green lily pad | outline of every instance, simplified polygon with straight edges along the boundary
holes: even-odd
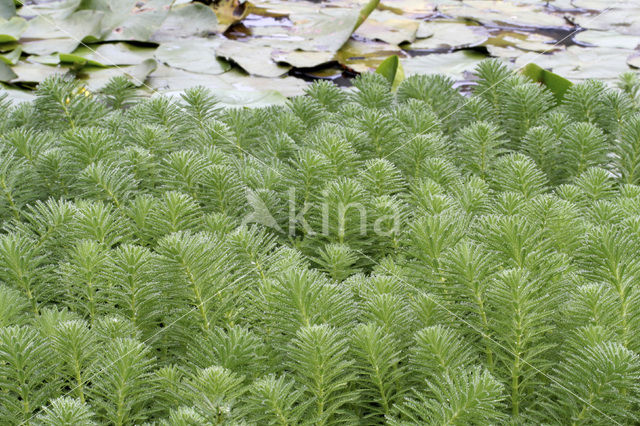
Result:
[[[640,52],[636,52],[631,55],[627,58],[627,64],[632,67],[636,68],[640,68]]]
[[[19,60],[21,56],[22,51],[21,47],[18,46],[13,50],[6,53],[0,54],[0,61],[1,61],[8,65],[15,65]]]
[[[637,35],[633,35],[621,34],[615,31],[608,31],[588,30],[579,33],[574,36],[574,40],[582,43],[586,43],[595,46],[601,47],[616,48],[633,49],[637,47],[640,42],[640,37]]]
[[[24,61],[20,61],[10,69],[18,76],[11,81],[14,82],[21,82],[38,83],[55,74],[64,74],[68,71],[68,67],[54,66],[50,66],[34,63],[29,63]]]
[[[256,91],[230,90],[217,90],[215,94],[220,105],[224,107],[244,107],[257,108],[275,105],[283,105],[287,103],[287,98],[279,92],[274,90]]]
[[[400,44],[404,42],[412,42],[416,37],[416,33],[421,22],[412,19],[408,19],[389,11],[380,11],[374,10],[370,15],[354,33],[361,37],[383,41],[390,44]]]
[[[546,53],[565,49],[565,46],[555,43],[555,39],[544,35],[533,33],[524,33],[509,31],[504,31],[492,37],[484,44],[487,48],[492,56],[511,57],[516,57],[524,53],[521,51],[528,51]],[[507,49],[501,50],[501,48],[508,48],[511,47],[516,47],[519,49]]]
[[[22,6],[17,12],[18,15],[28,19],[38,17],[48,17],[54,19],[65,19],[76,11],[82,2],[82,0],[59,0],[61,1],[39,2],[36,4],[27,4]]]
[[[29,102],[33,101],[36,97],[33,92],[28,90],[20,89],[4,84],[0,84],[0,95],[6,95],[6,99],[14,105],[20,104],[24,102]]]
[[[283,51],[273,50],[271,57],[276,62],[283,62],[297,68],[310,68],[333,61],[335,56],[335,52],[319,51],[303,51],[299,50],[293,51]]]
[[[531,62],[573,81],[578,81],[586,79],[612,80],[617,78],[620,74],[629,70],[627,63],[627,57],[635,51],[624,49],[598,48],[585,48],[577,46],[569,46],[565,51],[561,51],[551,55],[544,55],[529,53],[518,57],[515,62],[516,67],[522,67]]]
[[[269,77],[278,77],[288,72],[292,67],[278,64],[272,59],[270,45],[264,43],[259,39],[255,39],[245,42],[233,40],[224,40],[216,50],[217,55],[233,61],[250,74],[258,76]]]
[[[218,23],[215,12],[210,8],[200,3],[192,3],[178,6],[174,5],[161,25],[153,34],[150,38],[150,41],[160,43],[173,41],[180,38],[205,37],[209,34],[216,32]]]
[[[155,53],[156,59],[172,67],[179,68],[184,70],[206,74],[220,74],[230,69],[230,64],[216,57],[216,49],[221,43],[222,39],[190,39],[188,40],[179,40],[163,43],[158,47]]]
[[[561,102],[565,93],[573,84],[568,80],[533,63],[528,63],[521,71],[524,75],[530,78],[534,81],[543,84],[551,91],[558,102]]]
[[[223,74],[215,75],[195,73],[165,66],[160,64],[157,69],[150,75],[147,84],[155,90],[162,92],[171,92],[182,91],[194,86],[202,86],[215,91],[224,90],[257,91],[275,90],[286,96],[294,96],[302,94],[309,83],[295,77],[269,78],[250,76],[233,69]]]
[[[452,53],[442,54],[432,54],[401,59],[401,63],[407,76],[418,74],[443,74],[455,79],[463,79],[465,71],[472,71],[480,61],[486,59],[486,56],[478,52],[467,50],[461,50]]]
[[[168,16],[172,1],[170,0],[110,0],[109,5],[109,12],[106,13],[103,19],[103,29],[104,39],[110,41],[148,41],[155,32],[160,28],[164,21]]]
[[[0,62],[0,81],[7,82],[13,80],[18,77],[15,73],[10,66],[3,62]]]
[[[80,47],[70,54],[60,54],[60,60],[63,62],[80,62],[83,60],[89,64],[99,66],[130,65],[137,65],[148,59],[153,58],[155,49],[135,46],[122,42],[117,43],[108,43],[97,45],[89,45]]]
[[[153,59],[148,59],[137,65],[118,67],[101,68],[97,67],[85,67],[76,75],[87,87],[90,91],[97,91],[104,87],[113,77],[123,75],[138,87],[144,85],[147,78],[156,68],[158,63]]]
[[[392,55],[397,55],[400,57],[406,56],[406,53],[397,46],[381,42],[364,42],[351,39],[336,53],[336,60],[341,64],[357,72],[367,72],[375,69],[387,58]]]
[[[65,19],[55,20],[49,16],[38,16],[29,21],[27,28],[22,35],[21,42],[23,51],[30,54],[41,55],[46,55],[57,52],[70,53],[79,45],[81,41],[88,41],[98,39],[100,32],[100,24],[103,14],[97,11],[82,10],[72,14]]]
[[[467,0],[453,4],[446,4],[439,6],[438,10],[445,15],[460,18],[468,19],[485,24],[493,24],[497,23],[509,25],[529,27],[565,27],[569,26],[565,19],[559,16],[553,15],[547,12],[544,7],[544,2],[538,2],[538,4],[522,4],[518,2],[495,1],[489,0]]]
[[[10,0],[4,0],[0,2],[0,17],[4,19],[9,19],[12,17],[16,15],[16,9],[14,1]]]
[[[421,33],[432,33],[430,37],[417,40],[407,47],[410,49],[443,49],[460,48],[480,45],[488,39],[489,33],[484,27],[476,25],[468,25],[467,23],[459,22],[455,23],[451,22],[432,21],[421,23],[420,29]]]
[[[608,9],[604,13],[592,15],[582,14],[574,16],[571,19],[580,27],[592,30],[609,30],[617,32],[621,34],[633,35],[637,36],[640,32],[640,8],[636,5],[631,8],[618,8],[625,2],[616,2],[616,8]]]
[[[10,42],[13,41],[17,41],[27,28],[27,21],[22,18],[18,17],[13,17],[8,20],[4,20],[0,21],[0,43]]]

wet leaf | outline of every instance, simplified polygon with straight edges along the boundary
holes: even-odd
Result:
[[[162,43],[155,52],[155,56],[157,60],[173,67],[189,71],[207,74],[219,74],[225,72],[230,68],[230,64],[216,57],[216,49],[221,43],[223,39],[191,39],[185,40]]]
[[[12,50],[6,53],[0,54],[0,61],[1,61],[8,65],[14,65],[17,63],[21,56],[22,50],[19,46]]]
[[[516,57],[523,53],[522,51],[529,51],[545,53],[565,49],[565,46],[556,43],[554,38],[534,33],[523,33],[508,31],[504,31],[495,36],[491,37],[485,44],[492,55],[507,57]],[[507,48],[510,47],[517,47],[519,50],[510,49],[500,50],[500,48]]]
[[[100,89],[106,85],[112,77],[123,75],[137,86],[142,86],[149,75],[156,69],[157,65],[156,61],[152,59],[148,59],[137,65],[118,67],[99,68],[97,67],[86,67],[78,72],[77,77],[86,85],[89,90],[95,91]]]
[[[291,67],[278,64],[271,58],[271,50],[269,44],[261,44],[257,38],[253,40],[244,42],[232,40],[224,40],[216,50],[217,55],[233,61],[250,74],[258,76],[269,77],[278,77],[288,72]]]
[[[343,65],[357,72],[367,72],[375,69],[387,58],[392,55],[397,55],[403,57],[407,55],[397,46],[381,42],[364,42],[351,39],[337,52],[336,59]]]
[[[467,50],[462,50],[451,53],[443,54],[432,54],[401,59],[401,63],[407,76],[418,74],[443,74],[451,77],[455,79],[461,79],[465,71],[472,71],[479,62],[486,58],[486,56],[478,52]]]
[[[541,83],[547,87],[551,91],[558,102],[561,102],[565,93],[574,84],[565,78],[559,75],[544,69],[533,63],[528,63],[520,72],[534,81]]]
[[[46,55],[57,52],[70,53],[83,41],[95,40],[100,35],[100,24],[102,17],[102,12],[85,10],[81,10],[70,15],[66,19],[54,20],[52,17],[43,15],[32,19],[28,23],[27,28],[22,35],[21,44],[24,52],[37,55]]]
[[[13,0],[3,0],[1,1],[0,2],[0,17],[4,19],[8,19],[16,15],[16,9],[15,4]]]
[[[40,2],[36,4],[25,4],[17,11],[17,15],[27,18],[41,17],[44,16],[54,19],[65,19],[77,10],[83,0],[59,0],[61,1]]]
[[[445,15],[473,20],[485,24],[494,23],[498,23],[517,26],[534,27],[564,27],[569,25],[564,18],[546,12],[544,8],[544,2],[538,2],[538,4],[524,4],[513,2],[485,0],[467,0],[456,4],[445,4],[438,7],[439,11]]]
[[[219,0],[212,3],[212,8],[217,16],[218,30],[220,33],[224,33],[231,25],[242,20],[248,15],[250,8],[248,2],[241,0]]]
[[[173,6],[162,24],[154,33],[150,38],[150,41],[161,43],[183,38],[199,37],[203,37],[216,32],[218,23],[215,12],[210,8],[200,3],[192,3],[187,5]]]
[[[18,77],[14,72],[10,66],[5,63],[0,61],[0,81],[7,82],[13,80]]]
[[[627,64],[632,67],[636,68],[640,68],[640,52],[636,52],[628,57],[627,60]]]
[[[7,95],[6,99],[12,103],[13,105],[17,105],[24,102],[28,102],[33,101],[36,97],[32,91],[25,90],[2,84],[0,91],[0,95]]]
[[[476,25],[472,25],[462,22],[452,22],[433,21],[420,23],[420,33],[428,33],[433,34],[427,38],[417,40],[408,47],[410,49],[445,49],[460,48],[480,45],[488,39],[489,35],[488,31],[483,27]]]
[[[37,83],[41,82],[50,76],[57,74],[64,74],[68,71],[68,67],[52,66],[43,65],[35,63],[29,63],[24,61],[20,61],[10,69],[18,76],[11,82],[33,82]]]
[[[640,8],[637,4],[631,7],[623,9],[615,8],[609,9],[604,13],[591,14],[591,15],[584,14],[573,16],[571,19],[578,25],[583,28],[595,30],[608,30],[615,31],[621,34],[636,35],[640,34]],[[614,4],[619,7],[625,2],[618,2]]]
[[[422,18],[435,12],[435,7],[438,2],[431,1],[399,0],[381,0],[378,9],[385,10],[389,10],[396,13],[416,18]]]
[[[561,51],[551,55],[543,55],[532,53],[525,54],[517,58],[515,63],[516,67],[523,67],[530,62],[534,62],[543,68],[548,69],[570,80],[575,81],[593,78],[608,80],[616,79],[620,74],[629,70],[626,62],[628,56],[634,51],[623,49],[599,48],[585,48],[577,46],[569,46],[565,51]]]
[[[354,33],[361,37],[383,41],[392,44],[400,44],[404,42],[412,42],[416,37],[416,33],[421,22],[412,19],[408,19],[389,11],[380,11],[374,10],[371,14]]]
[[[608,31],[588,30],[579,33],[574,36],[574,40],[581,43],[585,43],[593,46],[615,48],[635,49],[640,42],[640,37],[637,35],[631,35],[621,34],[615,31]]]
[[[0,43],[3,43],[13,41],[17,41],[27,28],[27,22],[23,18],[17,17],[13,17],[8,20],[0,19]]]
[[[103,29],[104,39],[113,41],[122,40],[148,41],[151,37],[160,27],[168,15],[172,0],[110,0],[109,5],[109,12],[103,17]]]
[[[291,51],[282,51],[274,50],[272,53],[272,59],[277,62],[282,62],[297,68],[310,68],[333,61],[336,53],[323,51],[303,51],[299,50]]]

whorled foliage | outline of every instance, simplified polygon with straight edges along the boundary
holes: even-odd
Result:
[[[214,94],[196,87],[179,99],[139,98],[133,86],[117,78],[100,93],[88,93],[73,82],[53,77],[40,85],[35,102],[13,107],[1,101],[0,180],[0,424],[84,425],[299,424],[636,424],[640,419],[640,87],[636,77],[624,75],[618,89],[591,80],[571,87],[560,105],[546,89],[492,60],[479,65],[477,90],[467,99],[443,76],[411,76],[394,93],[385,78],[375,74],[359,76],[351,93],[321,81],[284,106],[255,109],[220,109]]]

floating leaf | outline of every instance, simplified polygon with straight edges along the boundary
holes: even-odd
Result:
[[[3,0],[1,1],[0,2],[0,17],[4,19],[9,19],[14,16],[15,16],[16,12],[16,9],[15,4],[13,0]]]
[[[627,60],[627,64],[635,68],[640,68],[640,52],[636,52],[628,57]]]
[[[158,63],[153,59],[148,59],[137,65],[131,66],[103,68],[91,67],[85,67],[78,72],[77,76],[90,90],[95,91],[100,89],[106,85],[113,77],[122,75],[128,78],[135,86],[142,86],[147,78],[156,68]]]
[[[49,16],[37,16],[28,22],[28,27],[22,35],[22,39],[21,43],[24,52],[31,54],[42,55],[46,55],[57,52],[68,53],[72,52],[83,41],[95,40],[100,35],[100,24],[102,16],[102,12],[86,10],[81,10],[70,15],[66,18],[61,20],[55,20]]]
[[[18,77],[9,65],[1,61],[0,62],[0,81],[7,82],[15,79]]]
[[[577,46],[569,46],[565,51],[561,51],[551,55],[542,55],[535,53],[528,53],[517,58],[515,63],[518,68],[523,67],[533,61],[543,68],[548,69],[570,80],[581,80],[595,78],[606,80],[616,79],[622,73],[629,71],[626,61],[628,56],[635,51],[624,49],[598,48],[585,48]]]
[[[608,4],[606,12],[596,15],[581,14],[572,17],[573,22],[583,28],[594,30],[609,30],[628,35],[637,36],[640,32],[640,7],[636,5],[629,8],[608,8],[612,2],[607,2]],[[626,2],[618,2],[614,6],[620,7]]]
[[[486,41],[489,37],[489,33],[484,27],[476,25],[469,25],[468,23],[460,22],[431,21],[421,23],[419,31],[423,34],[432,34],[427,38],[417,40],[408,46],[409,49],[447,49],[469,47],[479,45]]]
[[[65,19],[76,11],[82,2],[82,0],[61,0],[59,1],[52,1],[38,2],[34,4],[23,4],[27,2],[21,1],[23,5],[17,12],[18,15],[29,19],[37,17],[46,17],[57,20],[61,19]]]
[[[271,58],[271,50],[268,45],[261,44],[259,40],[255,39],[251,41],[244,42],[232,40],[225,40],[216,50],[217,55],[223,57],[236,63],[250,74],[265,77],[278,77],[288,72],[291,67],[278,64]]]
[[[20,61],[10,69],[18,76],[11,82],[23,82],[38,83],[43,81],[50,76],[57,74],[64,74],[68,71],[68,67],[50,66],[35,63],[31,63]]]
[[[17,41],[27,28],[27,21],[22,18],[18,17],[13,17],[8,20],[0,19],[0,43],[3,43],[13,41]]]
[[[6,99],[14,105],[20,104],[24,102],[28,102],[33,101],[36,97],[32,91],[25,90],[2,84],[1,85],[0,96],[6,95]]]
[[[4,62],[6,64],[11,65],[15,65],[19,60],[21,56],[22,50],[19,46],[12,50],[6,53],[0,54],[0,61]]]
[[[405,56],[407,55],[397,46],[381,42],[364,42],[351,39],[337,52],[336,59],[343,65],[357,72],[367,72],[375,69],[387,58],[392,55]]]
[[[466,1],[444,4],[439,6],[438,10],[445,15],[460,18],[470,19],[485,24],[493,24],[498,23],[517,26],[534,27],[565,27],[569,25],[563,17],[550,14],[545,10],[543,1],[538,4],[528,4],[517,2],[496,1],[488,0],[466,0]]]
[[[246,1],[242,0],[220,0],[213,3],[211,7],[212,7],[217,17],[218,27],[218,31],[223,34],[230,26],[246,17],[250,10]]]
[[[404,42],[412,42],[416,37],[416,33],[420,25],[419,21],[405,18],[389,11],[380,11],[374,10],[371,14],[358,28],[354,34],[364,38],[380,40],[392,44],[400,44]]]
[[[521,73],[533,80],[544,85],[551,91],[558,102],[561,102],[566,91],[574,84],[559,75],[544,69],[534,63],[530,63],[521,69]]]
[[[277,62],[283,62],[297,68],[310,68],[330,62],[334,59],[336,53],[323,51],[303,51],[299,50],[291,51],[284,51],[274,50],[272,53],[272,59]]]
[[[579,33],[574,36],[574,40],[581,43],[585,43],[593,46],[615,48],[635,49],[640,42],[640,38],[636,35],[631,35],[621,34],[615,31],[588,30]]]
[[[129,40],[142,41],[148,41],[151,37],[161,26],[168,14],[172,1],[170,0],[110,0],[109,5],[109,12],[104,15],[103,22],[103,29],[104,39],[113,41],[120,40],[125,41]]]
[[[401,63],[404,69],[406,75],[410,76],[416,74],[443,74],[451,77],[455,79],[462,79],[464,71],[472,71],[479,62],[486,58],[486,56],[478,52],[467,50],[463,50],[445,54],[432,54],[401,59]]]
[[[216,49],[221,43],[222,39],[190,39],[185,40],[162,43],[155,52],[156,59],[170,66],[189,71],[207,74],[219,74],[225,72],[230,68],[230,64],[216,57]]]
[[[215,12],[210,8],[200,3],[192,3],[187,5],[173,6],[162,24],[153,34],[150,38],[150,41],[161,43],[183,38],[199,37],[203,37],[216,32],[218,23]]]

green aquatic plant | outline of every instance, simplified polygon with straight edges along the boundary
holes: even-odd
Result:
[[[39,87],[36,101],[17,106],[1,102],[0,171],[0,424],[117,424],[318,424],[636,424],[640,405],[640,118],[636,81],[627,74],[617,89],[592,80],[569,86],[562,96],[492,60],[479,65],[477,86],[469,98],[459,94],[445,76],[410,76],[393,89],[391,75],[368,74],[358,77],[351,92],[321,81],[284,106],[255,109],[220,108],[215,95],[202,88],[188,89],[180,99],[138,97],[135,86],[115,79],[101,92],[89,93],[76,82],[53,76]]]

